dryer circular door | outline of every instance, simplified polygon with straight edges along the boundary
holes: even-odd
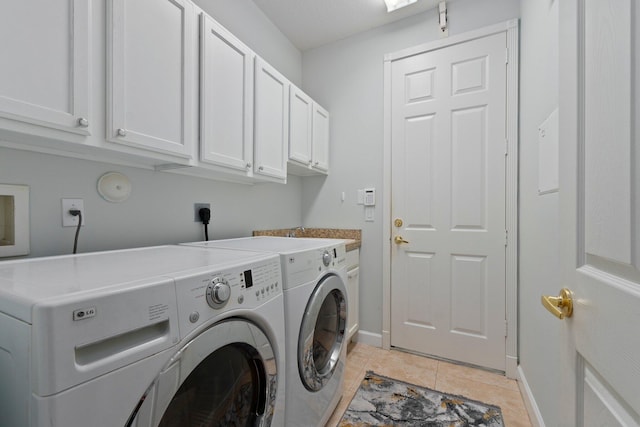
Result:
[[[332,376],[338,363],[342,347],[345,342],[345,335],[347,316],[347,308],[346,289],[342,279],[333,273],[323,277],[316,286],[308,302],[303,315],[298,343],[298,368],[302,382],[309,391],[317,391],[322,389]]]
[[[149,425],[161,427],[215,426],[226,425],[251,426],[269,426],[273,415],[278,381],[275,354],[267,336],[259,327],[249,321],[241,319],[231,319],[215,324],[184,345],[171,359],[141,399],[126,426]]]

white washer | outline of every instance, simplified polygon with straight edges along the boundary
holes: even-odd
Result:
[[[345,243],[341,240],[331,239],[261,237],[188,243],[195,246],[268,251],[280,254],[282,266],[285,308],[287,373],[285,419],[287,426],[324,426],[337,405],[342,395],[347,343],[345,337],[347,320],[346,263]]]
[[[3,426],[82,427],[228,425],[282,426],[284,422],[285,353],[282,281],[279,258],[274,255],[220,249],[208,250],[189,247],[165,246],[129,250],[4,262],[0,263],[0,408]]]

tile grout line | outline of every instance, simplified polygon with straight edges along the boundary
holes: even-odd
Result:
[[[440,368],[440,361],[436,361],[436,372],[434,386],[434,388],[437,392],[438,390],[438,379]]]

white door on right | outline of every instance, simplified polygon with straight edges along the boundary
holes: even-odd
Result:
[[[640,148],[637,131],[640,115],[638,96],[640,89],[640,9],[634,0],[562,0],[559,5],[560,17],[560,205],[561,211],[563,286],[573,293],[573,315],[557,323],[563,334],[564,344],[559,348],[545,349],[560,354],[564,375],[551,379],[554,387],[561,387],[563,399],[556,410],[565,417],[561,426],[640,426],[640,236]]]
[[[391,64],[392,218],[391,281],[391,345],[423,353],[504,371],[506,362],[505,333],[505,232],[506,66],[506,32],[502,32],[399,59]]]

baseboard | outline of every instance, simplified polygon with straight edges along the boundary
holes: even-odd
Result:
[[[543,419],[534,397],[526,379],[523,371],[520,365],[517,369],[517,382],[520,389],[521,394],[531,422],[534,427],[545,427]]]
[[[361,343],[368,345],[380,348],[382,348],[382,335],[380,334],[359,330],[357,334],[356,342]]]
[[[506,365],[505,374],[507,378],[513,379],[517,379],[518,371],[518,361],[517,357],[509,356],[507,354],[506,361]]]

